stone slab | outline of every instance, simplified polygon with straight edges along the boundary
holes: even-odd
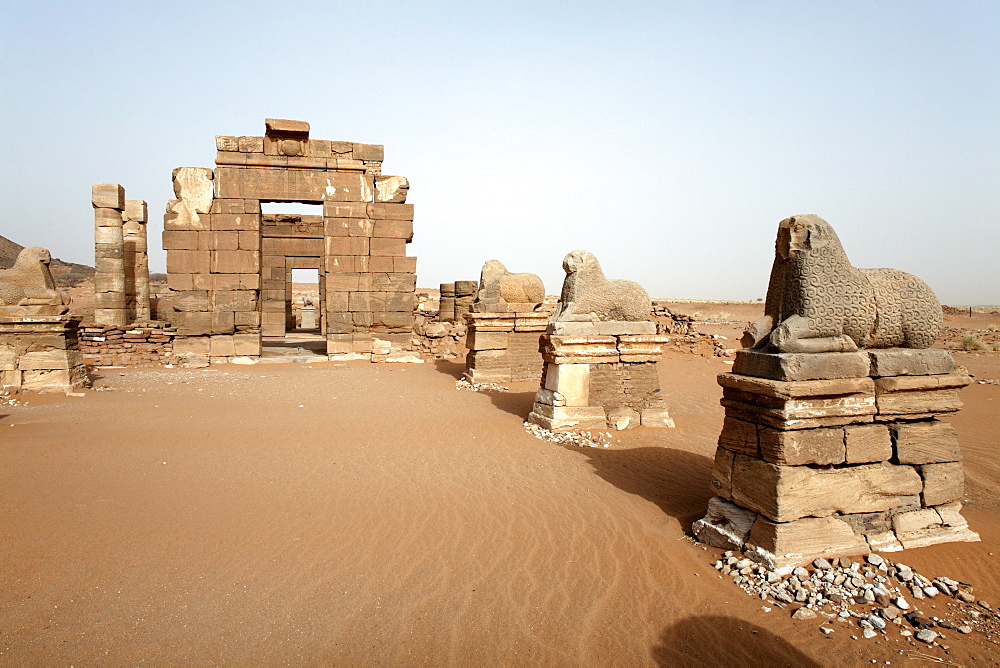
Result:
[[[549,323],[547,333],[561,335],[603,335],[607,336],[628,335],[656,335],[656,323],[649,321],[634,321],[576,322],[570,321],[566,322],[559,321]]]
[[[822,517],[838,513],[847,514],[882,511],[898,506],[902,497],[920,493],[924,486],[921,477],[913,467],[884,463],[829,469],[815,469],[805,466],[779,466],[759,459],[737,454],[734,460],[732,483],[732,500],[737,504],[760,513],[775,522],[788,522],[809,516]]]
[[[697,539],[701,542],[721,549],[734,550],[742,550],[753,525],[758,518],[758,514],[736,505],[720,497],[716,496],[710,499],[705,517],[695,522],[692,526],[692,531]]]
[[[935,463],[960,461],[962,457],[957,433],[950,423],[934,420],[920,422],[895,424],[890,426],[895,448],[895,455],[898,463],[915,465]]]
[[[961,500],[964,493],[964,474],[963,465],[959,462],[950,462],[948,463],[940,463],[926,464],[919,467],[923,482],[922,502],[925,507],[933,506]]]
[[[892,440],[888,426],[883,424],[873,424],[869,425],[854,425],[845,427],[846,464],[868,463],[886,461],[892,458],[893,450]]]
[[[832,465],[844,463],[846,456],[844,434],[844,429],[839,427],[827,427],[791,430],[781,430],[761,426],[758,431],[760,455],[767,462],[782,465]]]
[[[783,381],[797,381],[864,377],[868,375],[870,363],[868,356],[862,351],[855,352],[803,353],[768,353],[751,350],[737,350],[732,373]]]
[[[600,407],[554,407],[536,403],[528,417],[528,421],[541,426],[552,431],[582,431],[603,430],[607,429],[607,420],[605,410]]]
[[[910,349],[892,348],[890,349],[872,349],[865,351],[870,359],[870,375],[875,377],[892,376],[927,375],[952,374],[955,369],[955,364],[952,356],[949,351],[941,349]]]
[[[788,570],[795,566],[806,564],[817,558],[864,555],[870,552],[868,544],[862,536],[857,535],[847,523],[833,517],[807,518],[785,523],[775,523],[764,517],[757,517],[746,540],[746,554],[752,559],[773,569]]]

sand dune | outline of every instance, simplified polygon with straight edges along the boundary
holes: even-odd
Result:
[[[762,665],[861,664],[873,658],[899,665],[910,643],[851,640],[848,627],[824,638],[814,623],[793,621],[780,608],[768,612],[710,567],[719,552],[695,544],[685,533],[705,509],[710,460],[722,421],[714,375],[728,368],[721,359],[673,355],[660,365],[665,395],[677,429],[616,432],[608,449],[567,447],[537,440],[521,427],[534,390],[527,384],[500,395],[456,390],[459,364],[388,365],[348,364],[219,365],[208,369],[101,370],[97,386],[83,398],[42,395],[1,411],[0,490],[3,512],[0,660],[4,663],[316,663],[350,665]],[[980,598],[1000,602],[997,568],[1000,473],[995,454],[997,385],[974,385],[963,393],[968,408],[953,421],[961,434],[968,472],[968,518],[984,542],[923,548],[905,556],[914,569],[973,583]],[[993,643],[978,634],[951,641],[951,662],[996,661]],[[959,356],[980,377],[1000,377],[996,356]]]

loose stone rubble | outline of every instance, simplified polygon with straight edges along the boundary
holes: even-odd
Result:
[[[789,572],[770,569],[756,562],[751,555],[727,551],[713,565],[721,574],[730,576],[734,583],[750,595],[761,599],[765,604],[787,610],[795,620],[821,620],[820,630],[827,635],[843,625],[849,633],[858,629],[865,638],[896,636],[940,645],[952,631],[957,634],[982,633],[989,639],[1000,630],[1000,615],[987,603],[976,599],[973,586],[942,576],[928,578],[902,563],[895,563],[877,553],[871,553],[863,560],[852,560],[846,557],[828,559],[818,558]],[[935,606],[933,615],[923,612],[932,600]]]
[[[562,264],[566,273],[559,305],[541,338],[544,373],[528,421],[551,431],[590,431],[611,428],[617,430],[639,426],[674,427],[661,397],[657,365],[669,337],[656,334],[656,326],[651,320],[651,303],[645,289],[632,281],[606,279],[594,254],[584,251],[572,251]]]
[[[595,433],[589,432],[563,431],[553,431],[531,422],[525,421],[523,425],[527,431],[538,439],[563,445],[570,445],[582,447],[607,448],[611,443],[611,434],[600,432]]]
[[[697,539],[717,547],[745,550],[756,560],[772,568],[787,568],[816,558],[908,549],[945,542],[979,540],[960,513],[964,489],[960,447],[955,430],[940,418],[961,408],[958,391],[972,380],[947,351],[935,349],[875,348],[876,343],[931,342],[941,319],[925,311],[937,301],[921,281],[914,289],[922,298],[912,312],[889,308],[900,288],[896,282],[877,292],[883,315],[868,324],[879,331],[865,333],[853,319],[838,315],[854,307],[825,297],[839,292],[835,280],[870,280],[849,266],[830,226],[812,215],[801,227],[782,220],[764,318],[749,325],[742,343],[754,346],[737,352],[732,372],[718,375],[726,414],[716,453],[708,514],[692,526]],[[784,302],[802,293],[831,303],[828,319],[801,321]],[[799,350],[821,349],[825,352],[780,352],[791,348]],[[811,271],[787,268],[799,261]],[[896,335],[885,329],[895,316]],[[829,258],[821,250],[840,249]],[[874,307],[869,299],[861,311]],[[833,267],[823,268],[824,257]],[[873,346],[859,351],[857,345]]]
[[[455,381],[456,389],[480,392],[505,392],[509,391],[509,388],[505,386],[493,383],[486,382],[482,383],[474,383],[464,378]]]

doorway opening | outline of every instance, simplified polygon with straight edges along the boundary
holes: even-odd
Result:
[[[291,316],[288,324],[292,326],[287,330],[290,334],[309,333],[319,334],[321,330],[320,286],[318,269],[292,269],[291,274],[289,306],[291,310]]]

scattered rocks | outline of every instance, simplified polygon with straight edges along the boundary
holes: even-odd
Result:
[[[456,381],[455,383],[456,389],[480,392],[506,392],[510,389],[501,385],[490,383],[472,383],[463,378]]]
[[[584,447],[607,448],[610,444],[611,434],[599,432],[595,434],[588,432],[553,432],[535,424],[525,421],[523,425],[527,431],[538,439],[560,444]],[[733,574],[740,575],[740,569],[734,568],[732,564],[725,564],[721,566],[717,564],[716,568],[720,570],[727,569],[724,574]],[[749,575],[752,573],[745,573],[741,575]]]
[[[937,629],[955,630],[964,635],[978,630],[990,636],[1000,630],[1000,613],[994,613],[988,603],[976,600],[970,585],[942,576],[930,580],[904,564],[893,564],[879,554],[869,554],[861,564],[846,558],[827,559],[819,558],[807,566],[796,567],[790,573],[767,569],[745,555],[728,551],[714,565],[718,571],[731,577],[736,585],[768,605],[790,606],[792,620],[808,620],[822,617],[856,624],[863,637],[867,639],[892,633],[908,639],[916,633],[921,641],[930,644],[945,638]],[[908,601],[908,595],[925,600],[937,597],[934,607],[943,618],[925,616]],[[833,632],[832,628],[821,626],[819,630],[828,635]]]

